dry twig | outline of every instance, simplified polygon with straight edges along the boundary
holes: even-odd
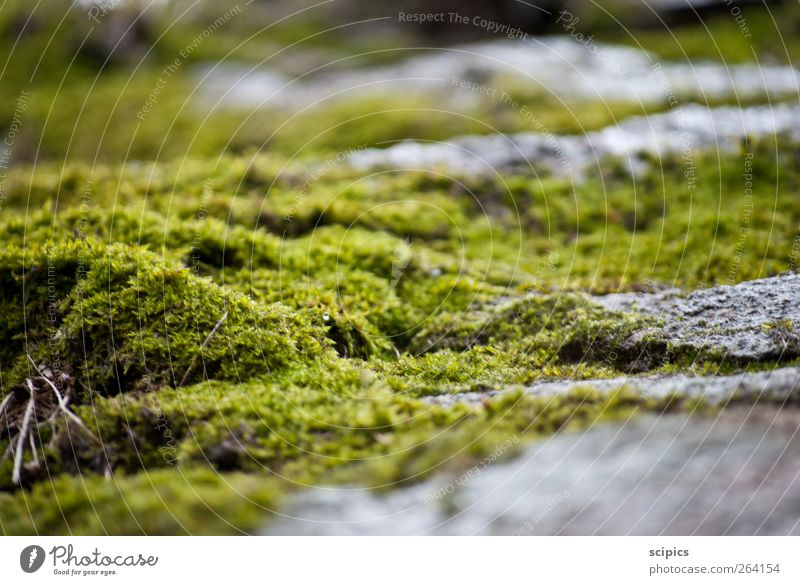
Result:
[[[226,311],[220,320],[216,324],[200,347],[200,353],[206,347],[228,316],[228,311]],[[195,356],[187,369],[178,386],[183,386],[188,379],[189,376],[196,364],[198,355]]]
[[[52,389],[58,401],[59,408],[64,414],[84,431],[96,442],[101,443],[100,439],[95,436],[88,428],[80,418],[67,408],[67,401],[62,395],[54,383],[42,373],[29,354],[28,358],[35,369],[40,376]]]
[[[35,409],[34,388],[29,378],[27,382],[31,392],[31,395],[26,408],[19,436],[18,435],[12,475],[12,482],[18,486],[20,483],[21,471],[25,440],[29,431],[30,421]]]
[[[6,407],[7,407],[13,396],[13,392],[9,392],[0,404],[0,418],[4,415]]]

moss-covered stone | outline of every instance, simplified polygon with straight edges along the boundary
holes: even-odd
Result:
[[[360,379],[358,371],[342,372],[320,379],[324,389],[313,390],[318,370],[309,379],[295,378],[302,386],[286,389],[266,383],[251,383],[237,391],[224,384],[203,384],[178,391],[136,397],[129,395],[100,399],[90,414],[101,420],[108,449],[129,458],[125,466],[120,464],[111,479],[84,470],[84,476],[57,475],[58,463],[52,465],[53,481],[37,483],[32,489],[11,494],[0,492],[0,516],[4,532],[14,534],[100,534],[222,534],[257,531],[277,508],[285,495],[316,482],[351,483],[355,481],[384,489],[416,481],[436,471],[465,469],[511,438],[516,445],[562,430],[587,427],[601,420],[629,417],[638,408],[639,398],[621,391],[610,396],[583,390],[553,401],[512,394],[487,402],[480,408],[439,409],[395,395]],[[248,473],[230,472],[230,467],[243,468]],[[336,395],[341,391],[355,392],[358,396]],[[662,401],[657,409],[670,406]]]

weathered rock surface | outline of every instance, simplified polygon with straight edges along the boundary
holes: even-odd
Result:
[[[541,383],[532,385],[525,390],[529,393],[542,396],[558,395],[575,386],[588,386],[603,392],[612,392],[624,386],[647,397],[663,398],[675,395],[691,399],[700,398],[711,405],[739,399],[749,399],[783,404],[797,399],[800,388],[800,368],[786,367],[770,371],[719,376],[691,376],[680,374],[659,377],[619,378],[600,380],[591,380],[579,383],[562,381]]]
[[[296,499],[286,515],[268,526],[269,534],[530,534],[551,535],[624,534],[721,535],[800,534],[800,415],[797,411],[758,407],[727,410],[717,417],[675,415],[639,417],[622,425],[602,424],[580,434],[562,434],[530,446],[520,457],[484,468],[476,473],[434,479],[381,496],[367,490],[326,488],[311,489]]]
[[[355,96],[420,92],[437,96],[454,108],[475,103],[488,96],[454,84],[454,78],[498,90],[492,99],[501,99],[501,92],[522,84],[563,99],[625,101],[633,103],[668,103],[676,100],[772,97],[797,95],[799,74],[794,68],[786,66],[723,64],[711,62],[680,63],[660,62],[652,55],[637,49],[553,36],[536,38],[482,42],[446,48],[423,48],[405,50],[412,56],[398,64],[376,67],[346,69],[348,62],[335,62],[328,68],[319,68],[299,77],[284,76],[271,69],[228,63],[213,64],[199,69],[198,84],[201,94],[226,106],[250,108],[275,106],[297,108],[330,100],[351,99]]]
[[[601,297],[592,297],[593,301],[613,310],[639,312],[658,317],[664,324],[655,332],[675,347],[694,350],[709,349],[721,352],[727,357],[743,361],[756,361],[784,359],[800,355],[800,331],[795,328],[800,322],[800,274],[786,274],[781,276],[745,282],[731,286],[717,286],[696,291],[684,297],[669,293],[644,294],[640,293],[614,294]]]
[[[611,157],[619,160],[635,173],[647,168],[646,157],[682,156],[687,167],[692,165],[693,151],[714,149],[730,152],[740,149],[744,138],[766,137],[785,133],[800,140],[800,104],[781,104],[773,106],[756,106],[745,108],[724,107],[712,108],[696,105],[683,106],[662,114],[631,118],[596,132],[589,132],[582,136],[558,136],[544,132],[507,135],[466,136],[439,143],[403,142],[386,149],[369,149],[355,154],[349,161],[358,168],[441,169],[455,173],[482,175],[510,172],[529,174],[544,172],[579,178]]]
[[[624,425],[601,425],[579,435],[560,435],[530,447],[522,457],[507,462],[458,477],[441,477],[382,496],[362,490],[311,490],[297,500],[288,517],[273,524],[271,533],[339,534],[800,534],[800,411],[779,408],[796,403],[800,393],[800,367],[785,367],[766,371],[719,376],[676,375],[629,377],[599,380],[540,382],[524,389],[530,394],[546,397],[560,394],[579,386],[610,393],[624,386],[646,397],[659,398],[674,394],[715,404],[733,402],[718,418],[676,415],[640,417]],[[796,301],[800,296],[800,275],[791,274],[734,285],[703,289],[682,297],[678,291],[616,294],[589,299],[615,311],[637,311],[658,317],[664,326],[645,334],[659,335],[677,349],[711,349],[743,361],[763,361],[796,356],[800,347],[792,325],[800,315]],[[459,403],[479,405],[496,391],[427,397],[426,402],[444,407]]]
[[[782,404],[797,402],[800,397],[800,367],[786,367],[769,371],[719,376],[693,376],[682,374],[660,376],[623,377],[577,381],[565,380],[535,383],[525,388],[526,393],[539,396],[552,396],[562,394],[577,388],[591,388],[601,392],[613,392],[624,387],[645,397],[664,398],[674,395],[690,399],[701,399],[710,404],[716,404],[745,399]],[[485,400],[507,391],[492,391],[484,393],[472,392],[424,397],[423,401],[445,407],[460,403],[479,405]]]
[[[800,355],[800,331],[795,327],[800,320],[800,274],[785,274],[780,276],[699,290],[685,296],[675,290],[652,293],[622,293],[588,297],[591,301],[613,311],[637,312],[659,318],[660,326],[636,332],[625,344],[635,347],[645,337],[659,340],[676,352],[692,355],[710,351],[742,363],[786,360]],[[786,367],[769,371],[721,376],[691,376],[680,374],[665,376],[641,376],[579,381],[566,380],[536,383],[526,388],[526,392],[538,395],[550,395],[562,393],[578,386],[589,387],[602,391],[615,391],[623,386],[647,396],[663,397],[673,394],[690,398],[703,398],[706,402],[717,403],[736,398],[755,397],[776,402],[783,402],[794,396],[800,386],[800,368]],[[425,397],[426,402],[444,406],[460,403],[476,404],[503,391],[475,392]]]
[[[463,136],[439,143],[403,142],[385,149],[369,149],[350,156],[350,164],[362,170],[378,167],[417,169],[441,169],[453,173],[487,175],[503,172],[552,173],[579,178],[612,156],[636,172],[648,168],[642,156],[683,155],[691,166],[691,151],[701,149],[735,150],[745,137],[761,137],[786,132],[800,140],[800,105],[709,108],[688,103],[692,100],[775,98],[800,95],[800,72],[784,66],[727,65],[709,62],[689,63],[659,63],[653,56],[634,48],[577,42],[568,36],[477,43],[448,48],[422,48],[411,52],[416,55],[396,65],[340,70],[318,68],[298,77],[284,76],[275,70],[228,63],[211,64],[198,70],[198,94],[211,105],[243,108],[274,107],[295,109],[371,95],[433,95],[445,109],[462,110],[492,99],[504,107],[521,110],[503,97],[521,85],[571,102],[611,100],[641,104],[666,103],[673,107],[665,114],[634,118],[583,136],[560,136],[550,133],[533,111],[519,111],[530,119],[533,132],[510,135]]]

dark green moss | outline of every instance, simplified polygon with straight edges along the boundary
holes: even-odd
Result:
[[[53,368],[55,362],[68,368],[77,385],[103,395],[207,378],[238,380],[279,370],[289,365],[324,357],[330,351],[323,327],[316,326],[281,304],[258,304],[240,294],[193,275],[189,269],[166,263],[148,251],[122,244],[106,245],[96,240],[79,240],[61,244],[47,243],[25,248],[7,248],[0,255],[3,303],[7,316],[4,322],[8,339],[19,342],[4,346],[6,379],[13,383],[29,375],[27,354]]]

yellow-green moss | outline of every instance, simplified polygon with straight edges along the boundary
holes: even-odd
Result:
[[[254,382],[238,389],[222,384],[203,384],[180,391],[163,391],[157,396],[124,396],[100,399],[91,414],[100,416],[109,449],[127,455],[128,463],[118,468],[111,480],[85,470],[83,477],[61,475],[14,494],[0,492],[0,528],[7,534],[230,534],[258,531],[279,507],[283,498],[307,485],[323,483],[359,483],[385,489],[418,480],[434,472],[469,467],[509,438],[520,444],[558,431],[583,428],[603,420],[626,419],[636,411],[639,399],[623,391],[606,396],[581,390],[553,401],[511,393],[476,408],[463,405],[444,411],[365,384],[354,371],[327,376],[316,370],[302,385],[285,389],[277,385]],[[248,473],[223,471],[236,458]],[[134,456],[138,448],[146,455],[141,460]],[[57,462],[50,471],[57,474]]]

